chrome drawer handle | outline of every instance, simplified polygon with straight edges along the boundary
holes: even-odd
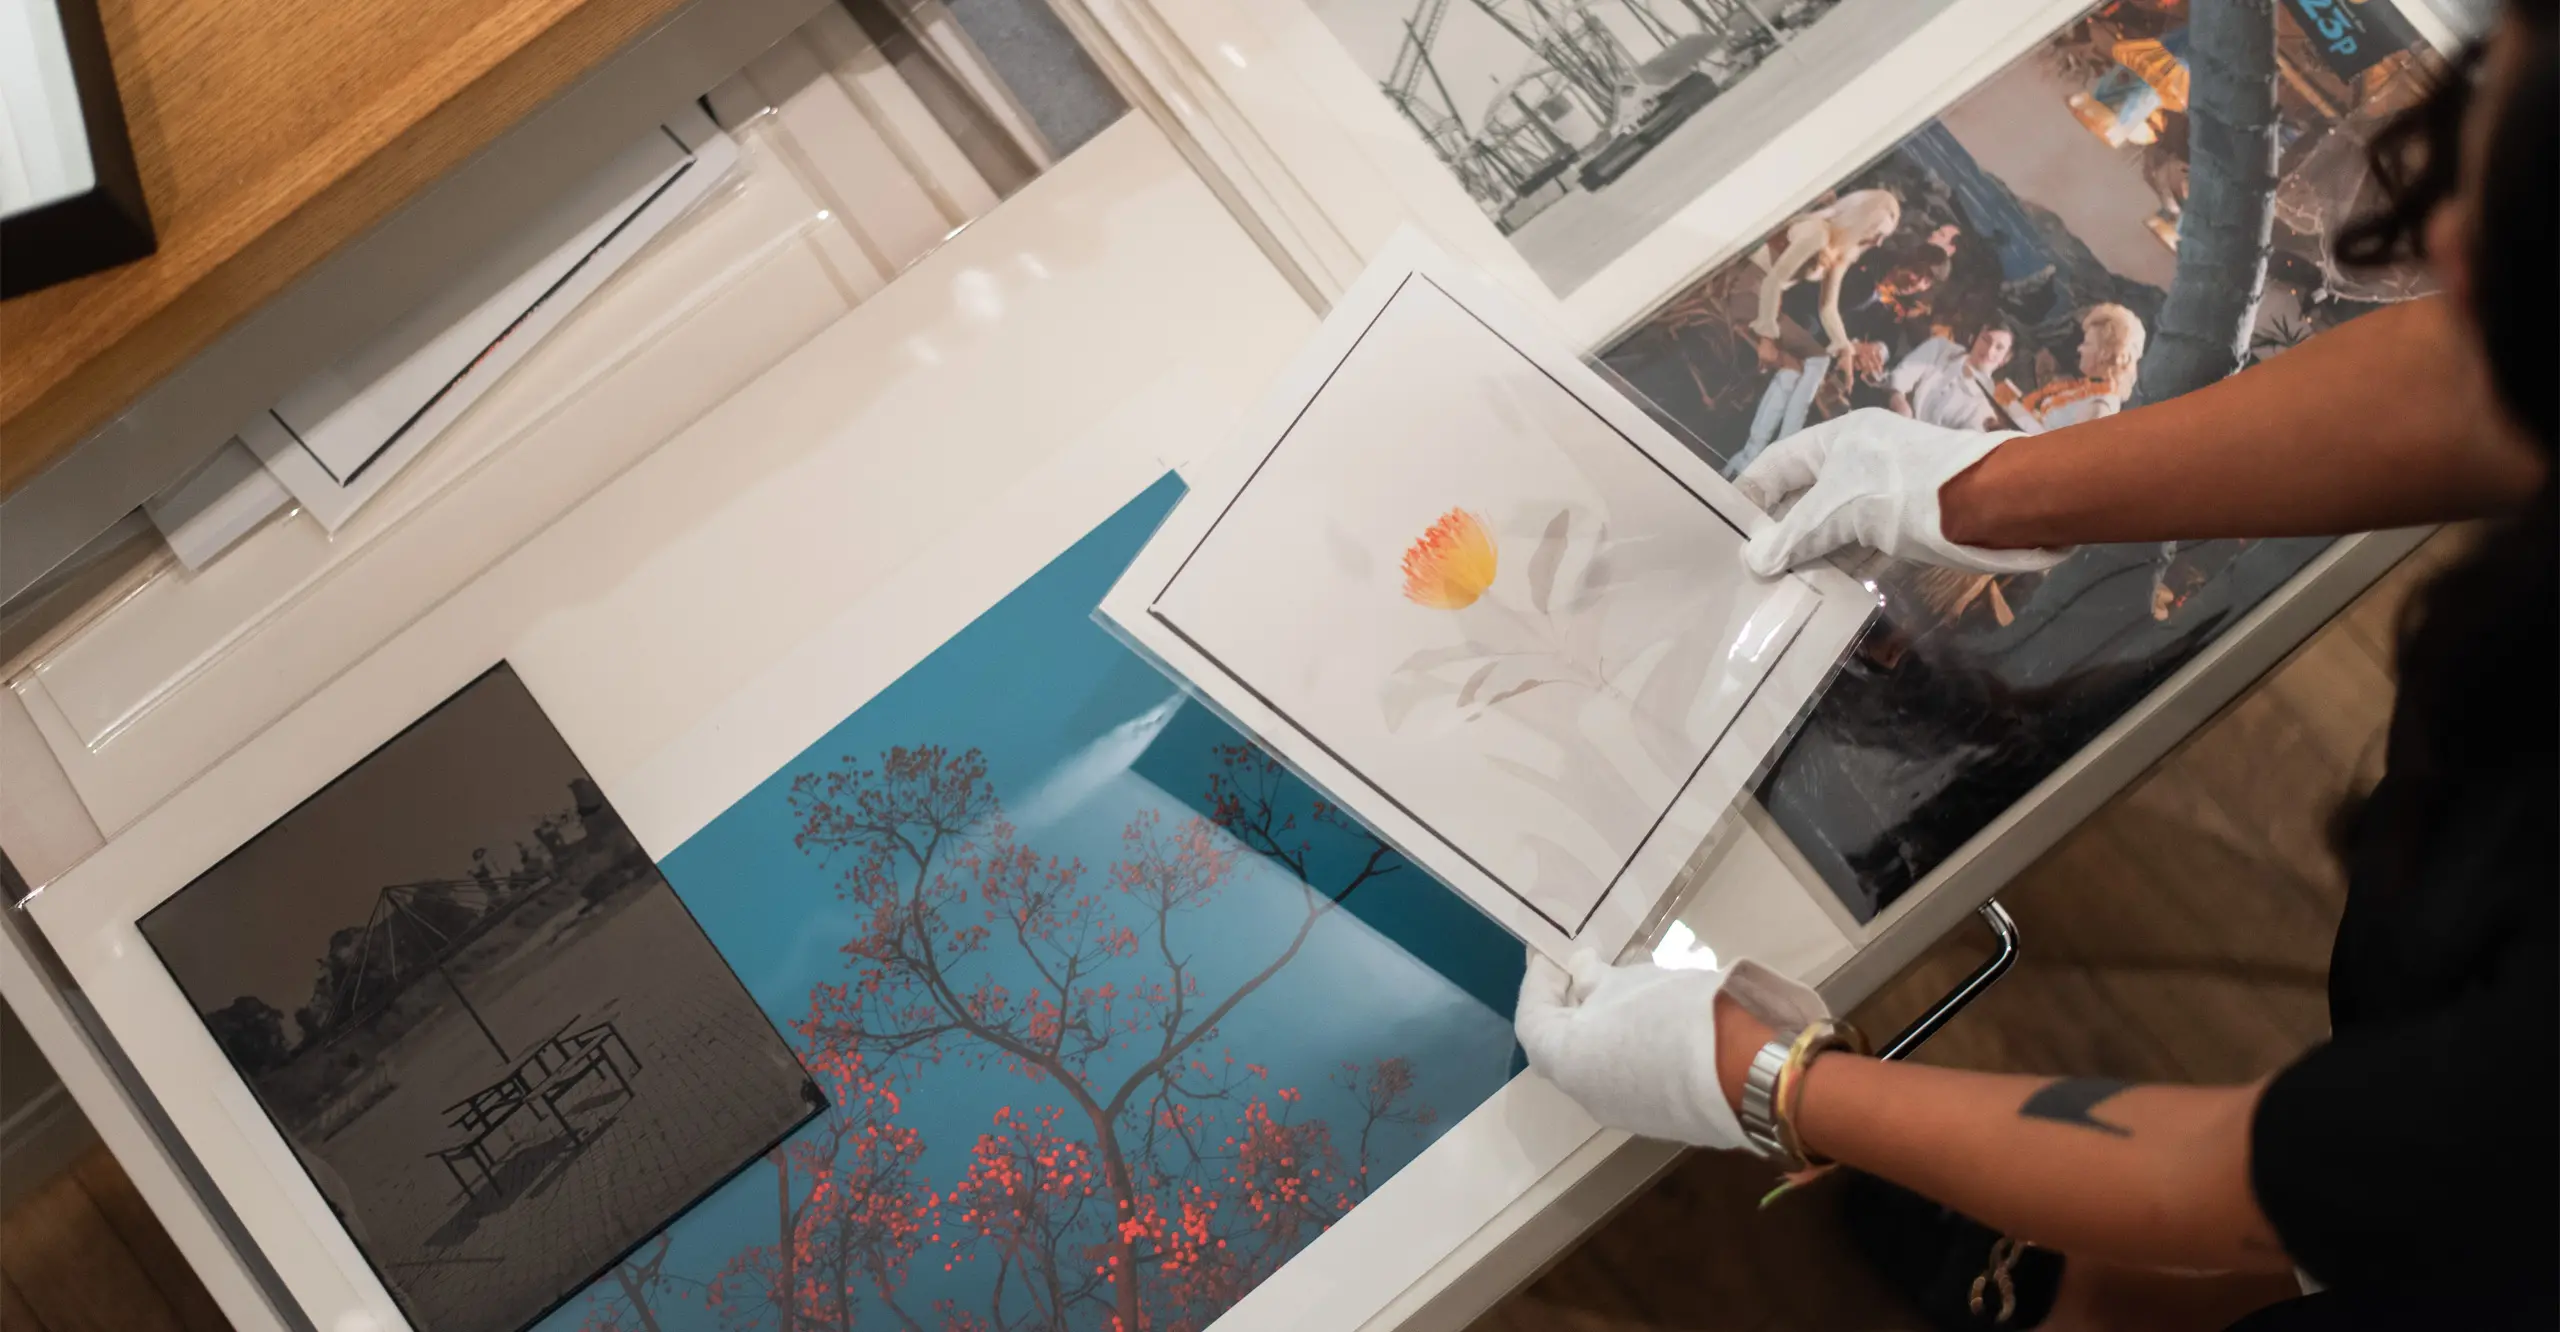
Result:
[[[2019,954],[2019,931],[2011,915],[1995,899],[1984,903],[1977,912],[1996,937],[1994,954],[1882,1047],[1878,1057],[1892,1061],[1907,1057],[2011,969]]]

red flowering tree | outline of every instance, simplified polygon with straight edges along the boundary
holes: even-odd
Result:
[[[829,1092],[830,1109],[822,1119],[770,1154],[776,1183],[777,1241],[735,1254],[711,1283],[706,1301],[727,1328],[779,1332],[845,1332],[859,1325],[862,1306],[871,1301],[904,1328],[923,1326],[898,1302],[909,1264],[928,1237],[940,1200],[913,1173],[925,1147],[918,1131],[895,1123],[901,1100],[888,1082],[866,1066],[858,1050],[822,1043],[804,1052],[804,1062]]]
[[[1324,914],[1362,885],[1404,865],[1388,848],[1248,745],[1220,748],[1204,816],[1171,827],[1150,811],[1124,829],[1120,858],[1091,886],[1083,864],[1044,856],[1016,840],[979,752],[892,747],[878,765],[802,774],[791,790],[801,848],[839,869],[838,893],[858,909],[859,931],[844,947],[852,977],[816,987],[804,1033],[813,1049],[908,1074],[948,1058],[1015,1073],[1064,1104],[999,1113],[940,1213],[950,1266],[991,1265],[987,1308],[940,1302],[934,1312],[950,1332],[1025,1326],[1171,1332],[1202,1326],[1366,1193],[1371,1138],[1381,1126],[1425,1123],[1403,1060],[1347,1070],[1341,1080],[1363,1112],[1348,1165],[1325,1121],[1298,1118],[1299,1090],[1270,1087],[1267,1071],[1214,1047],[1220,1023],[1295,958]],[[1205,984],[1183,931],[1191,915],[1215,901],[1247,852],[1281,862],[1301,882],[1302,908],[1239,978]],[[1339,864],[1339,885],[1319,890],[1309,875]],[[780,1290],[793,1284],[777,1263],[763,1268]]]
[[[1111,1205],[1090,1150],[1057,1128],[1064,1110],[1050,1107],[1020,1114],[1007,1107],[996,1111],[993,1130],[977,1138],[968,1171],[950,1191],[945,1222],[953,1231],[947,1270],[985,1255],[994,1267],[986,1324],[1000,1329],[1026,1322],[1038,1327],[1064,1327],[1072,1310],[1092,1304],[1107,1275],[1075,1260],[1079,1236],[1089,1234]],[[936,1308],[948,1325],[967,1325],[969,1315],[947,1300]]]

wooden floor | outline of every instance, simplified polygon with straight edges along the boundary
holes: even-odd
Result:
[[[30,1194],[0,1220],[0,1332],[229,1332],[229,1325],[103,1144],[93,1146],[76,1164]]]
[[[2274,1069],[2326,1032],[2325,961],[2343,901],[2343,882],[2326,845],[2326,820],[2341,798],[2378,773],[2391,693],[2390,641],[2408,590],[2448,558],[2456,538],[2442,535],[2412,556],[2290,660],[1999,893],[2019,924],[2023,952],[2014,970],[1925,1046],[1921,1061],[1981,1070],[2099,1074],[2128,1080],[2243,1081]],[[1867,1274],[1835,1222],[1831,1196],[1817,1187],[1756,1213],[1772,1174],[1748,1157],[1695,1153],[1535,1282],[1477,1323],[1474,1332],[1901,1332],[1925,1326]],[[1989,933],[1978,926],[1947,939],[1882,990],[1855,1015],[1868,1031],[1895,1031],[1988,954]]]
[[[2342,794],[2377,770],[2388,703],[2391,628],[2409,587],[2447,556],[2442,537],[2394,572],[2296,656],[2002,892],[2025,938],[2018,967],[1923,1050],[1925,1061],[1981,1069],[2091,1073],[2138,1080],[2243,1080],[2275,1067],[2325,1030],[2324,970],[2343,889],[2325,845],[2324,822]],[[1834,1332],[1896,1332],[1921,1325],[1863,1272],[1818,1189],[1757,1214],[1769,1172],[1738,1156],[1694,1154],[1534,1284],[1480,1321],[1476,1332]],[[0,1221],[0,1332],[225,1332],[224,1321],[101,1147]],[[1988,936],[1971,930],[1947,940],[1884,989],[1856,1015],[1869,1030],[1893,1031],[1983,957]]]

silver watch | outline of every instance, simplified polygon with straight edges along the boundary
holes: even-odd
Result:
[[[1791,1166],[1802,1166],[1781,1140],[1778,1127],[1777,1093],[1780,1076],[1802,1029],[1780,1031],[1757,1052],[1747,1070],[1738,1107],[1738,1120],[1748,1143],[1761,1155],[1772,1161]]]

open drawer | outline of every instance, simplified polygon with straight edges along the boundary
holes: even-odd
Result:
[[[1233,1328],[1461,1327],[1669,1163],[1673,1149],[1603,1130],[1513,1057],[1506,1016],[1519,947],[1172,688],[1090,618],[1195,469],[1317,329],[1317,313],[1396,226],[1421,223],[1463,254],[1482,244],[1380,195],[1309,197],[1275,213],[1232,166],[1297,160],[1315,184],[1372,172],[1368,157],[1291,158],[1342,127],[1300,115],[1252,151],[1206,150],[1194,112],[1278,107],[1273,85],[1235,84],[1228,101],[1121,119],[888,281],[807,155],[822,112],[804,105],[797,138],[744,136],[747,167],[730,194],[644,254],[335,538],[286,520],[198,575],[159,570],[12,677],[0,732],[62,818],[8,850],[38,889],[21,913],[63,965],[52,981],[124,1064],[166,1156],[127,1162],[156,1203],[239,1327],[406,1328],[423,1274],[485,1269],[578,1240],[546,1325],[700,1327],[786,1299],[815,1327],[1043,1306],[1082,1328],[1125,1316]],[[1756,810],[1681,875],[1662,933],[1726,957],[1750,955],[1854,1004],[2286,651],[2411,544],[2405,534],[2331,544],[2272,576],[1884,902],[1862,902],[1771,812]],[[257,912],[202,914],[242,958],[298,946],[302,972],[213,992],[176,975],[144,919],[265,836],[503,661],[578,770],[482,857],[362,886],[452,885],[269,931]],[[563,868],[622,827],[829,1102],[782,1150],[691,1166],[681,1217],[620,1218],[609,1242],[492,1219],[614,1191],[573,1172],[611,1159],[652,1094],[688,1117],[681,1044],[661,1058],[629,1017],[602,1036],[599,1002],[535,996],[550,947],[575,952],[626,909]],[[425,1007],[353,1046],[312,988],[376,951]],[[490,955],[498,929],[403,954],[372,923],[389,910],[557,923]],[[1870,126],[1801,179],[1771,180],[1699,266],[1863,164]],[[956,785],[948,846],[899,866],[882,808]],[[279,1116],[257,1079],[308,1054],[364,1053],[318,1106]],[[1618,333],[1672,290],[1615,314],[1543,309],[1680,418]],[[402,1113],[419,1124],[393,1186],[370,1185],[331,1154]],[[1142,106],[1168,107],[1123,38],[1194,40],[1156,23],[1080,30]],[[365,1210],[405,1188],[436,1215],[403,1252]],[[584,1112],[548,1093],[609,1062],[631,1095]],[[1293,68],[1240,30],[1219,80]],[[423,827],[474,803],[426,796],[368,817]],[[513,1148],[481,1131],[509,1104],[550,1135]],[[904,946],[1016,959],[935,971]],[[850,1206],[852,1164],[882,1172],[878,1209]],[[673,970],[605,968],[617,985],[679,989]],[[801,1289],[834,1262],[855,1273],[818,1298]],[[462,1072],[408,1059],[431,1034]],[[1679,332],[1678,303],[1644,327]]]

